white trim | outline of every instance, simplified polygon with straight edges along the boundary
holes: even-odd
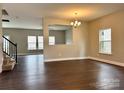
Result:
[[[3,59],[2,62],[0,65],[0,73],[2,73],[2,71]]]
[[[106,63],[110,64],[124,67],[124,63],[119,62],[115,61],[108,60],[94,57],[87,56],[89,57],[80,57],[66,58],[60,58],[47,60],[44,60],[44,62],[49,62],[62,61],[70,60],[74,60],[87,59],[95,60]]]
[[[0,73],[2,73],[2,69],[0,69]]]
[[[99,58],[94,57],[90,57],[89,55],[88,59],[97,60],[98,61],[107,63],[115,65],[122,66],[124,67],[124,63],[115,61],[108,60]]]
[[[28,55],[40,55],[42,53],[18,53],[17,55],[19,56]]]
[[[28,55],[28,53],[19,53],[16,55]]]
[[[106,63],[115,65],[124,67],[124,63],[115,61],[108,60],[100,58],[98,58],[89,56],[87,57],[80,57],[66,58],[62,58],[52,59],[44,60],[44,62],[49,62],[62,61],[71,60],[75,60],[86,59],[90,59],[95,60]],[[27,54],[31,54],[29,53],[24,53]],[[25,54],[23,53],[22,53],[23,55]]]
[[[2,69],[3,61],[3,56],[2,58],[2,62],[0,64],[0,73],[2,73]]]
[[[112,55],[112,51],[111,53],[99,52],[99,54],[108,55]]]
[[[3,61],[2,62],[0,65],[0,73],[2,73],[2,69]]]
[[[86,59],[88,59],[88,57],[74,57],[72,58],[62,58],[52,59],[44,60],[45,62],[49,62],[60,61],[73,60]]]

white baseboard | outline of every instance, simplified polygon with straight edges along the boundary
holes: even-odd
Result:
[[[39,53],[19,53],[16,55],[20,56],[27,55],[32,55],[41,54]]]
[[[62,58],[52,59],[44,60],[44,62],[49,62],[62,61],[70,60],[74,60],[87,59],[97,60],[98,61],[107,63],[115,65],[122,66],[124,67],[124,63],[115,61],[108,60],[94,57],[89,56],[87,57],[80,57],[66,58]],[[24,53],[20,55],[29,55],[29,53],[27,54],[28,53],[24,54]]]
[[[73,60],[86,59],[88,59],[88,57],[74,57],[72,58],[60,58],[47,60],[43,60],[46,62],[49,62],[60,61]]]
[[[18,53],[17,55],[19,56],[20,55],[29,55],[26,53]]]
[[[106,63],[115,65],[124,67],[124,63],[119,62],[115,61],[108,60],[94,57],[87,56],[89,57],[81,57],[67,58],[61,58],[55,59],[45,60],[45,62],[49,62],[62,61],[71,60],[75,60],[86,59],[90,59],[95,60]]]
[[[98,61],[107,63],[115,65],[122,66],[124,67],[124,63],[119,62],[115,61],[108,60],[99,58],[93,57],[88,57],[88,59],[97,60]]]

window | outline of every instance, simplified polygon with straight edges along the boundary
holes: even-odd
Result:
[[[28,36],[28,50],[36,50],[36,36]]]
[[[43,49],[43,36],[38,36],[38,49]]]
[[[54,36],[50,36],[49,39],[49,45],[55,45],[55,37]]]
[[[110,54],[111,54],[111,29],[110,28],[108,29],[103,29],[99,31],[99,53]]]
[[[44,40],[43,42],[43,36],[28,36],[28,50],[35,50],[40,49],[38,50],[43,49],[43,44]],[[50,36],[49,39],[49,45],[55,45],[55,37],[54,36]]]
[[[8,43],[6,39],[3,39],[3,50],[7,52],[8,54],[9,52],[9,41]],[[5,38],[10,39],[8,35],[4,35]]]

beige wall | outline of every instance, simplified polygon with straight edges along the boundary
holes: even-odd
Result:
[[[86,57],[87,55],[86,51],[87,49],[87,37],[88,39],[87,35],[88,31],[87,30],[87,24],[84,23],[82,26],[82,27],[75,29],[73,29],[73,43],[70,45],[63,44],[59,45],[49,46],[48,43],[48,25],[57,24],[63,25],[67,25],[70,23],[66,20],[60,19],[48,18],[44,18],[43,21],[43,26],[44,32],[43,30],[44,38],[44,52],[45,60],[51,60],[65,58],[73,58]]]
[[[124,11],[121,11],[114,13],[107,16],[105,16],[96,20],[95,20],[91,22],[89,22],[89,45],[90,47],[89,52],[89,56],[99,58],[113,61],[124,62]],[[98,37],[99,37],[98,33],[100,28],[111,28],[112,30],[112,55],[108,55],[100,54],[98,53],[99,47]]]
[[[44,52],[41,50],[28,50],[27,47],[27,36],[42,36],[43,35],[42,30],[38,30],[28,29],[16,29],[8,28],[4,28],[3,31],[3,35],[9,35],[10,36],[10,40],[14,42],[14,43],[18,43],[17,44],[18,55],[22,55],[33,54],[40,54]]]
[[[18,55],[22,55],[33,54],[43,54],[43,50],[28,50],[27,47],[27,36],[43,36],[43,31],[41,30],[25,29],[11,28],[3,28],[3,35],[9,35],[11,41],[14,41],[12,42],[17,43],[18,47]],[[51,36],[55,36],[56,40],[55,39],[56,43],[65,43],[65,31],[62,31],[50,30],[50,34]]]
[[[0,3],[0,74],[2,72],[2,68],[3,58],[2,45],[2,21],[1,23],[2,11],[1,13],[2,10],[1,9],[2,7]]]

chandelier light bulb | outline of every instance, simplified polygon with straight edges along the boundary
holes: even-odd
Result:
[[[79,21],[75,18],[75,20],[70,22],[70,25],[74,26],[76,28],[81,25],[81,21]],[[77,15],[77,13],[75,13],[75,17]]]
[[[75,26],[77,26],[76,22],[74,25]]]
[[[74,23],[73,22],[70,23],[73,27]]]
[[[79,22],[76,20],[75,23],[76,24]]]
[[[81,22],[78,22],[78,26],[82,25],[81,24]]]

